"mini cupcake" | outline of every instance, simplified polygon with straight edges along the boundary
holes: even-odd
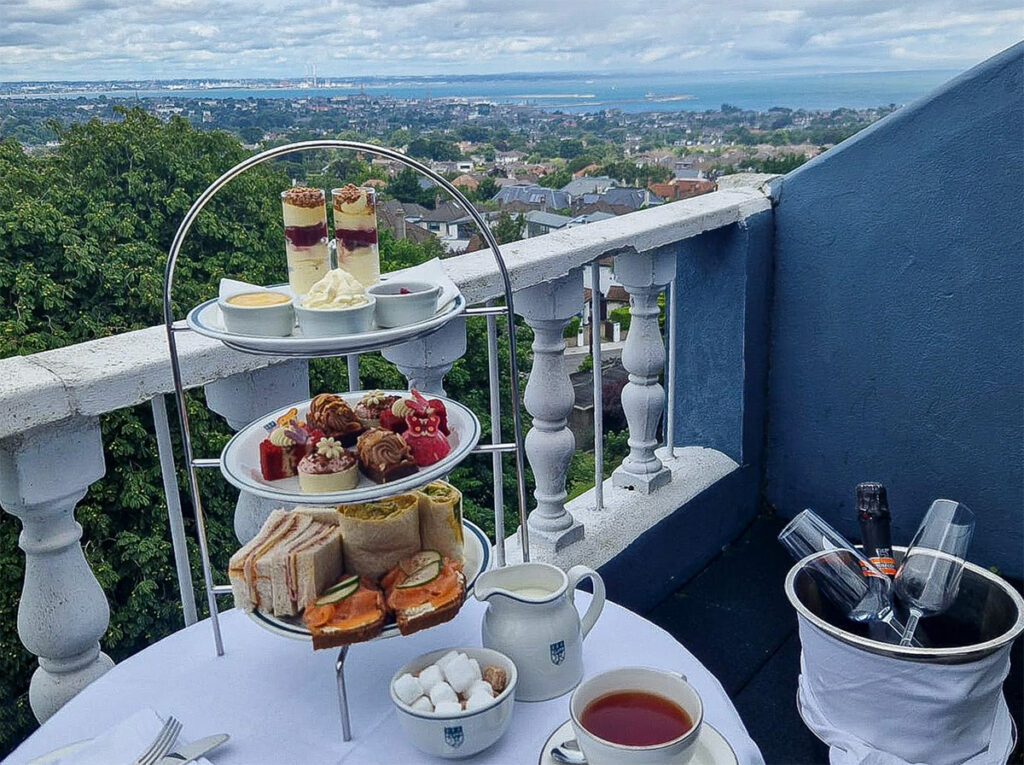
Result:
[[[384,394],[379,390],[366,393],[354,408],[354,412],[360,423],[366,429],[381,427],[381,417],[384,412],[389,412],[393,403],[398,400],[398,396]]]
[[[324,493],[350,490],[356,487],[359,477],[358,464],[355,456],[345,450],[335,439],[327,437],[319,440],[314,451],[301,459],[297,468],[300,490],[306,493]]]
[[[412,412],[405,400],[400,397],[395,397],[389,408],[383,410],[380,414],[380,427],[387,430],[400,434],[408,427],[405,419],[408,414]]]
[[[358,436],[364,429],[352,410],[343,399],[336,395],[327,393],[318,395],[311,400],[306,422],[311,426],[320,429],[327,437],[334,438],[346,447],[354,445]]]

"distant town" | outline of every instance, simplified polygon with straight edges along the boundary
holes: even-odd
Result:
[[[349,93],[323,95],[324,81],[300,80],[213,82],[194,80],[0,84],[0,135],[0,139],[14,139],[28,152],[45,152],[59,145],[62,129],[91,120],[119,120],[119,110],[139,107],[163,120],[182,117],[200,130],[221,130],[232,134],[253,151],[291,141],[329,137],[374,142],[392,146],[427,163],[468,195],[496,224],[503,213],[513,221],[507,238],[527,237],[713,191],[720,176],[741,171],[782,173],[794,168],[897,108],[894,104],[870,109],[805,110],[780,107],[755,112],[726,104],[704,111],[675,110],[631,112],[612,108],[575,114],[533,104],[453,96],[422,98],[370,95],[353,85]],[[426,178],[411,179],[398,163],[367,159],[357,181],[376,185],[402,209],[381,206],[397,234],[414,238],[437,237],[449,253],[474,247],[468,219],[460,209],[443,201]],[[311,166],[297,169],[296,174],[316,171]],[[287,91],[267,98],[267,89]],[[251,89],[254,95],[239,97],[239,90]]]

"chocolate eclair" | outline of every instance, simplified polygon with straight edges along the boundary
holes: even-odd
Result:
[[[357,456],[363,473],[376,483],[386,483],[417,473],[418,468],[411,455],[409,447],[402,437],[392,432],[381,429],[371,429],[359,436],[356,447]]]

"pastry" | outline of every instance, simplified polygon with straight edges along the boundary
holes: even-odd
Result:
[[[355,488],[359,479],[357,461],[354,455],[347,451],[333,438],[325,437],[318,440],[314,450],[301,459],[297,467],[300,491],[308,493],[319,493],[343,491]]]
[[[260,442],[259,451],[261,473],[264,480],[276,480],[296,475],[298,463],[311,452],[317,439],[323,435],[320,431],[313,429],[295,419],[296,410],[292,410],[272,424],[268,438]]]
[[[365,394],[354,408],[354,412],[360,423],[367,429],[381,427],[381,415],[386,412],[390,415],[390,410],[393,403],[398,400],[398,396],[384,394],[380,391],[372,391]]]
[[[334,438],[344,446],[352,446],[364,428],[359,422],[352,410],[342,398],[334,394],[326,393],[318,395],[311,400],[307,417],[307,423],[311,426],[323,431],[324,435]]]
[[[389,408],[380,412],[380,427],[387,430],[397,433],[403,433],[407,426],[405,419],[406,414],[410,411],[404,399],[396,397]]]
[[[447,438],[447,415],[442,403],[436,399],[429,402],[413,388],[413,398],[404,401],[408,412],[405,417],[407,428],[401,435],[409,446],[414,461],[420,467],[426,467],[439,461],[450,453],[450,445]]]
[[[418,511],[419,497],[411,492],[375,501],[337,506],[338,522],[342,532],[343,546],[347,570],[351,573],[371,578],[375,581],[400,561],[421,549],[420,528]]]
[[[415,473],[418,469],[407,444],[400,435],[382,429],[371,429],[359,436],[356,446],[357,456],[363,473],[376,483],[384,483],[397,480]]]

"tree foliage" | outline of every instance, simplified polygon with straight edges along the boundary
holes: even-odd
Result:
[[[50,154],[29,156],[11,139],[0,144],[0,357],[33,353],[162,323],[163,276],[168,249],[180,222],[196,198],[225,171],[249,155],[236,138],[217,132],[199,132],[179,118],[165,123],[139,109],[122,110],[116,122],[93,121],[59,130],[60,146]],[[107,475],[91,486],[77,508],[86,557],[112,605],[110,626],[100,643],[118,661],[183,626],[150,406],[144,405],[100,417]],[[317,157],[315,162],[263,164],[239,176],[209,201],[188,235],[174,274],[174,316],[215,294],[219,278],[229,276],[267,285],[286,278],[279,192],[313,166],[317,183],[349,180]],[[13,516],[0,514],[0,695],[8,702],[0,707],[0,757],[35,726],[27,701],[28,682],[37,662],[21,645],[15,631],[18,596],[24,576],[24,555],[16,544],[21,525]],[[486,434],[490,432],[485,325],[479,321],[467,323],[469,350],[445,378],[448,392],[480,414]],[[208,471],[199,476],[215,575],[223,582],[229,555],[237,546],[232,524],[237,491]],[[464,493],[466,514],[494,533],[490,459],[478,455],[452,472],[452,479]],[[200,391],[187,397],[196,455],[216,456],[232,433],[225,423],[207,409]],[[382,268],[390,270],[444,254],[437,241],[419,246],[381,231]],[[375,353],[362,356],[359,371],[364,387],[405,387],[401,373]],[[312,391],[347,390],[344,359],[323,359],[309,364]],[[184,472],[179,473],[195,586],[201,592],[201,574]],[[514,470],[505,462],[506,534],[515,531]],[[529,371],[531,332],[524,326],[517,329],[520,370]],[[511,434],[508,373],[502,364],[503,436]],[[346,165],[345,172],[365,173],[365,163]],[[501,354],[508,351],[507,337],[500,335]]]

